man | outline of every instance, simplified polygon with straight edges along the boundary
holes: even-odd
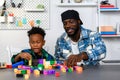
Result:
[[[58,39],[56,43],[55,52],[55,56],[56,60],[60,60],[63,59],[65,60],[65,64],[68,66],[74,66],[78,64],[76,63],[83,61],[85,65],[94,65],[98,64],[101,59],[105,58],[106,52],[106,47],[104,43],[101,38],[101,35],[99,33],[91,31],[92,30],[86,29],[81,26],[83,23],[80,18],[78,12],[74,10],[68,10],[64,12],[61,15],[62,20],[65,31],[66,32],[62,34]]]

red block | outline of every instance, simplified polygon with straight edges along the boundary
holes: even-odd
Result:
[[[55,72],[55,76],[58,77],[60,76],[60,73],[59,72]]]
[[[12,68],[12,65],[6,65],[7,68]]]

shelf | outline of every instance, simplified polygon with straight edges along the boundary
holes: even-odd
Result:
[[[64,7],[69,6],[70,7],[79,6],[83,6],[86,7],[84,6],[89,7],[93,7],[97,6],[97,3],[59,3],[58,6],[60,7]]]
[[[120,35],[100,35],[103,37],[120,37]]]
[[[111,12],[120,11],[120,9],[100,9],[101,12]]]
[[[27,30],[31,29],[31,27],[0,27],[0,30]]]
[[[25,9],[25,11],[30,12],[44,12],[44,9]]]

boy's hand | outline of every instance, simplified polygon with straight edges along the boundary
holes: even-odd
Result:
[[[18,54],[15,58],[15,62],[19,61],[21,58],[24,59],[29,60],[33,57],[29,54],[30,53],[25,52]]]
[[[24,52],[22,53],[21,53],[17,56],[20,56],[18,57],[23,59],[30,60],[31,59],[31,55],[29,53],[25,52]]]

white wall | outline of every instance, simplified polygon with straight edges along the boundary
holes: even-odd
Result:
[[[57,4],[59,0],[50,0],[50,29],[45,31],[47,34],[45,40],[46,38],[46,43],[47,49],[49,53],[54,54],[55,43],[58,37],[64,32],[63,25],[61,21],[61,18],[60,14],[64,11],[68,9],[75,9],[79,11],[80,15],[81,18],[84,24],[83,26],[90,29],[95,30],[96,30],[97,24],[97,18],[96,13],[97,15],[96,7],[58,7]],[[28,41],[27,30],[0,30],[0,62],[2,61],[10,63],[9,62],[9,57],[7,52],[6,49],[7,46],[11,46],[17,48],[22,48],[20,49],[24,48],[29,47]]]

